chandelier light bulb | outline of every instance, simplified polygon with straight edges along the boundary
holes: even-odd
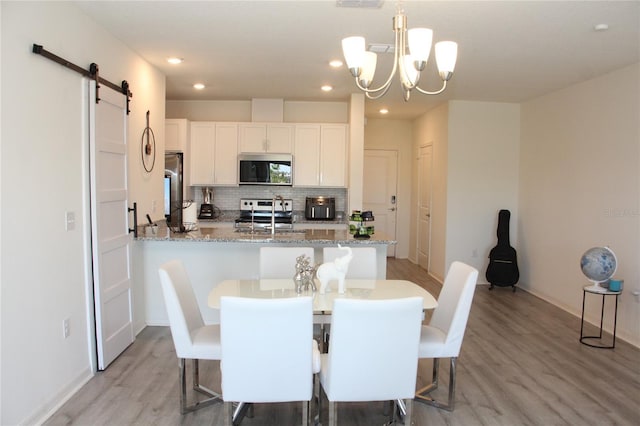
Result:
[[[343,54],[348,68],[354,77],[357,77],[363,64],[365,49],[365,41],[364,37],[356,36],[344,38],[342,41]]]
[[[417,84],[419,76],[419,72],[414,65],[415,58],[411,55],[404,55],[403,60],[403,65],[400,69],[400,77],[403,85],[405,89],[412,89]]]
[[[372,82],[374,77],[377,61],[377,53],[366,51],[368,52],[364,52],[363,59],[363,63],[360,74],[359,79],[362,86],[368,88]]]
[[[433,30],[426,28],[415,28],[407,31],[407,35],[409,50],[415,61],[423,63],[420,70],[424,69],[424,66],[428,60],[431,50],[433,35]]]
[[[418,86],[422,72],[425,68],[430,54],[433,41],[433,30],[426,28],[407,29],[407,17],[400,8],[392,21],[395,38],[393,66],[387,80],[378,87],[371,88],[377,61],[376,53],[365,51],[365,37],[357,36],[347,37],[342,40],[342,47],[347,66],[355,80],[356,86],[365,93],[366,97],[370,99],[378,99],[385,95],[391,86],[394,75],[398,72],[403,90],[403,96],[406,102],[410,97],[410,92],[414,89],[422,94],[435,95],[442,93],[446,88],[448,80],[452,77],[457,57],[457,43],[450,41],[440,42],[435,45],[435,53],[439,74],[442,80],[441,88],[435,91],[427,91]]]
[[[457,57],[457,43],[450,41],[443,41],[435,44],[436,61],[440,75],[443,80],[448,81],[451,77],[455,68]]]

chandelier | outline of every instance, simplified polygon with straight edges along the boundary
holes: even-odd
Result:
[[[427,95],[436,95],[441,93],[445,90],[448,80],[452,77],[457,57],[457,43],[450,41],[442,41],[435,44],[435,51],[436,61],[440,77],[443,82],[442,87],[436,91],[428,91],[419,87],[421,73],[425,68],[431,50],[433,31],[427,28],[421,28],[407,29],[407,18],[400,6],[393,18],[393,29],[395,36],[395,47],[393,67],[391,72],[385,83],[377,88],[370,88],[375,73],[377,58],[376,53],[365,50],[365,38],[360,36],[347,37],[342,40],[342,47],[347,66],[355,80],[357,87],[364,92],[368,99],[378,99],[386,94],[391,84],[394,74],[398,71],[402,87],[404,100],[408,102],[412,89]]]

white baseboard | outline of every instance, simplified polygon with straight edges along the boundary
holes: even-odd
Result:
[[[69,383],[44,405],[40,407],[26,419],[18,424],[22,425],[41,425],[58,410],[64,404],[73,396],[94,376],[89,367],[81,372],[76,378]]]

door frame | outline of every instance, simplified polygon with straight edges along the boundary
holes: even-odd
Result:
[[[395,164],[396,171],[395,180],[395,187],[394,194],[396,198],[394,215],[395,213],[394,229],[394,233],[393,237],[397,242],[398,236],[398,218],[399,214],[402,210],[398,201],[398,194],[400,182],[399,169],[400,153],[398,149],[388,148],[365,148],[363,151],[363,158],[367,151],[372,152],[390,152],[395,154]],[[392,254],[387,256],[395,258],[397,254],[397,244],[388,248]],[[363,187],[363,209],[364,207],[364,185]],[[374,225],[375,227],[375,220]]]
[[[416,196],[416,241],[415,251],[416,253],[416,263],[420,265],[420,256],[419,252],[420,244],[420,197],[422,186],[421,162],[420,153],[422,148],[431,147],[431,176],[430,181],[431,187],[429,205],[429,211],[433,212],[433,152],[434,142],[427,142],[419,145],[417,154],[418,168],[417,172],[418,178],[418,186]],[[428,226],[429,228],[427,247],[428,247],[427,266],[426,272],[429,273],[431,268],[431,259],[432,221],[430,218]]]

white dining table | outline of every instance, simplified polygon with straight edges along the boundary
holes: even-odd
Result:
[[[235,280],[225,280],[216,285],[210,292],[208,298],[208,306],[215,309],[220,309],[220,299],[225,296],[229,296],[253,298],[284,298],[304,296],[312,296],[314,313],[327,315],[331,314],[334,300],[341,298],[367,300],[382,300],[411,297],[423,297],[423,310],[430,310],[436,308],[438,304],[436,299],[427,291],[415,283],[405,280],[399,280],[349,279],[345,280],[345,293],[341,294],[336,290],[337,284],[333,283],[332,288],[323,294],[318,291],[304,291],[300,293],[296,293],[294,279],[285,279]]]
[[[435,309],[438,304],[436,299],[427,291],[415,283],[405,280],[345,279],[345,292],[341,295],[337,290],[337,283],[332,283],[323,295],[318,291],[307,290],[300,293],[296,292],[294,279],[225,280],[217,284],[210,292],[208,298],[208,307],[220,310],[220,299],[225,296],[267,299],[286,298],[305,296],[313,296],[314,322],[322,327],[322,332],[321,352],[327,352],[327,336],[324,332],[325,324],[329,324],[334,300],[342,298],[366,300],[383,300],[412,297],[421,297],[423,301],[423,311]],[[241,402],[236,408],[233,415],[234,422],[243,418],[250,404]],[[320,288],[319,284],[316,279],[316,288]]]

